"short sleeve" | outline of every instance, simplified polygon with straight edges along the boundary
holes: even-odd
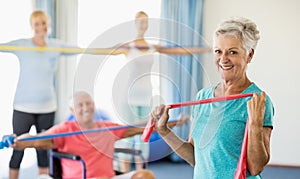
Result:
[[[63,122],[65,123],[62,123],[58,125],[56,125],[47,130],[45,133],[50,135],[52,134],[56,134],[63,133],[68,131],[67,122]],[[64,142],[64,137],[59,137],[57,138],[53,138],[54,146],[55,148],[59,148],[63,145],[65,141]]]
[[[104,128],[120,127],[120,129],[115,130],[111,130],[111,131],[116,138],[116,140],[117,140],[123,137],[125,133],[127,130],[127,128],[125,126],[110,122],[102,121],[97,122],[100,123],[106,127]]]
[[[269,96],[267,96],[266,99],[266,106],[264,118],[263,126],[268,127],[272,127],[273,129],[273,124],[274,110],[275,112],[273,104]]]

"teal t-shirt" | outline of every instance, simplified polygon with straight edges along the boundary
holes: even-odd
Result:
[[[194,179],[232,179],[237,166],[238,160],[241,152],[241,148],[248,116],[247,111],[247,101],[252,97],[250,97],[233,100],[199,105],[192,107],[192,137],[194,141],[195,164],[194,171]],[[274,110],[273,105],[269,97],[267,95],[266,108],[263,125],[273,127],[273,118]],[[214,91],[216,86],[203,89],[198,92],[197,96],[197,100],[200,100],[214,97]],[[243,94],[256,92],[260,95],[261,91],[253,82],[249,87],[242,92]],[[261,175],[253,176],[249,175],[251,174],[247,170],[247,179],[257,178],[261,178]]]

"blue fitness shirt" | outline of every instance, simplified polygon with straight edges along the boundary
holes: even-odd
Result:
[[[55,80],[55,76],[57,67],[57,58],[64,55],[74,55],[75,53],[46,52],[36,51],[3,51],[5,52],[9,52],[14,54],[18,57],[20,69],[19,78],[18,82],[15,96],[14,101],[14,109],[25,112],[32,113],[46,113],[55,111],[57,106],[56,103]],[[16,46],[37,47],[32,41],[32,39],[21,39],[2,44],[0,44],[2,46]],[[61,48],[79,48],[75,46],[68,45],[57,40],[51,39],[47,39],[47,43],[46,47]]]
[[[195,164],[194,173],[194,179],[232,179],[237,166],[238,160],[241,152],[241,148],[248,116],[247,111],[247,102],[251,97],[239,99],[193,106],[192,111],[192,137],[194,141]],[[263,125],[273,127],[273,118],[274,110],[273,105],[269,97],[267,95],[266,108]],[[200,90],[197,95],[197,100],[200,100],[214,97],[214,91],[216,86],[211,87]],[[243,94],[256,92],[260,95],[261,91],[253,82],[249,87],[242,92]],[[260,175],[254,176],[249,175],[251,174],[247,170],[247,179],[258,179],[262,177]]]

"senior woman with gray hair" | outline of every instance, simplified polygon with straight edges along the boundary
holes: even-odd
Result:
[[[191,133],[189,141],[184,141],[174,134],[166,124],[169,118],[168,113],[171,106],[161,105],[152,111],[151,116],[156,122],[155,128],[172,149],[192,166],[194,166],[194,178],[217,179],[232,179],[236,170],[240,154],[247,121],[248,120],[247,168],[247,178],[261,178],[260,174],[270,159],[270,139],[273,126],[273,116],[274,110],[273,105],[269,97],[253,82],[248,77],[246,71],[248,63],[252,61],[254,53],[259,38],[259,32],[255,23],[245,18],[232,18],[221,23],[214,33],[214,41],[213,48],[216,67],[222,77],[220,82],[210,87],[202,89],[198,92],[196,99],[198,100],[210,98],[227,96],[236,94],[253,93],[252,97],[195,106],[192,109],[192,124]]]

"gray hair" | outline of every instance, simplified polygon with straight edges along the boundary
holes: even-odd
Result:
[[[77,97],[82,96],[88,96],[93,100],[90,94],[84,91],[77,91],[73,93],[73,94],[69,99],[69,106],[70,108],[74,108],[74,103],[77,99]]]
[[[248,55],[253,48],[253,50],[256,48],[258,41],[260,38],[259,31],[257,28],[256,24],[250,20],[242,17],[235,17],[221,23],[217,29],[215,30],[214,37],[214,41],[220,35],[230,35],[235,37],[241,40],[243,46],[247,52]]]

